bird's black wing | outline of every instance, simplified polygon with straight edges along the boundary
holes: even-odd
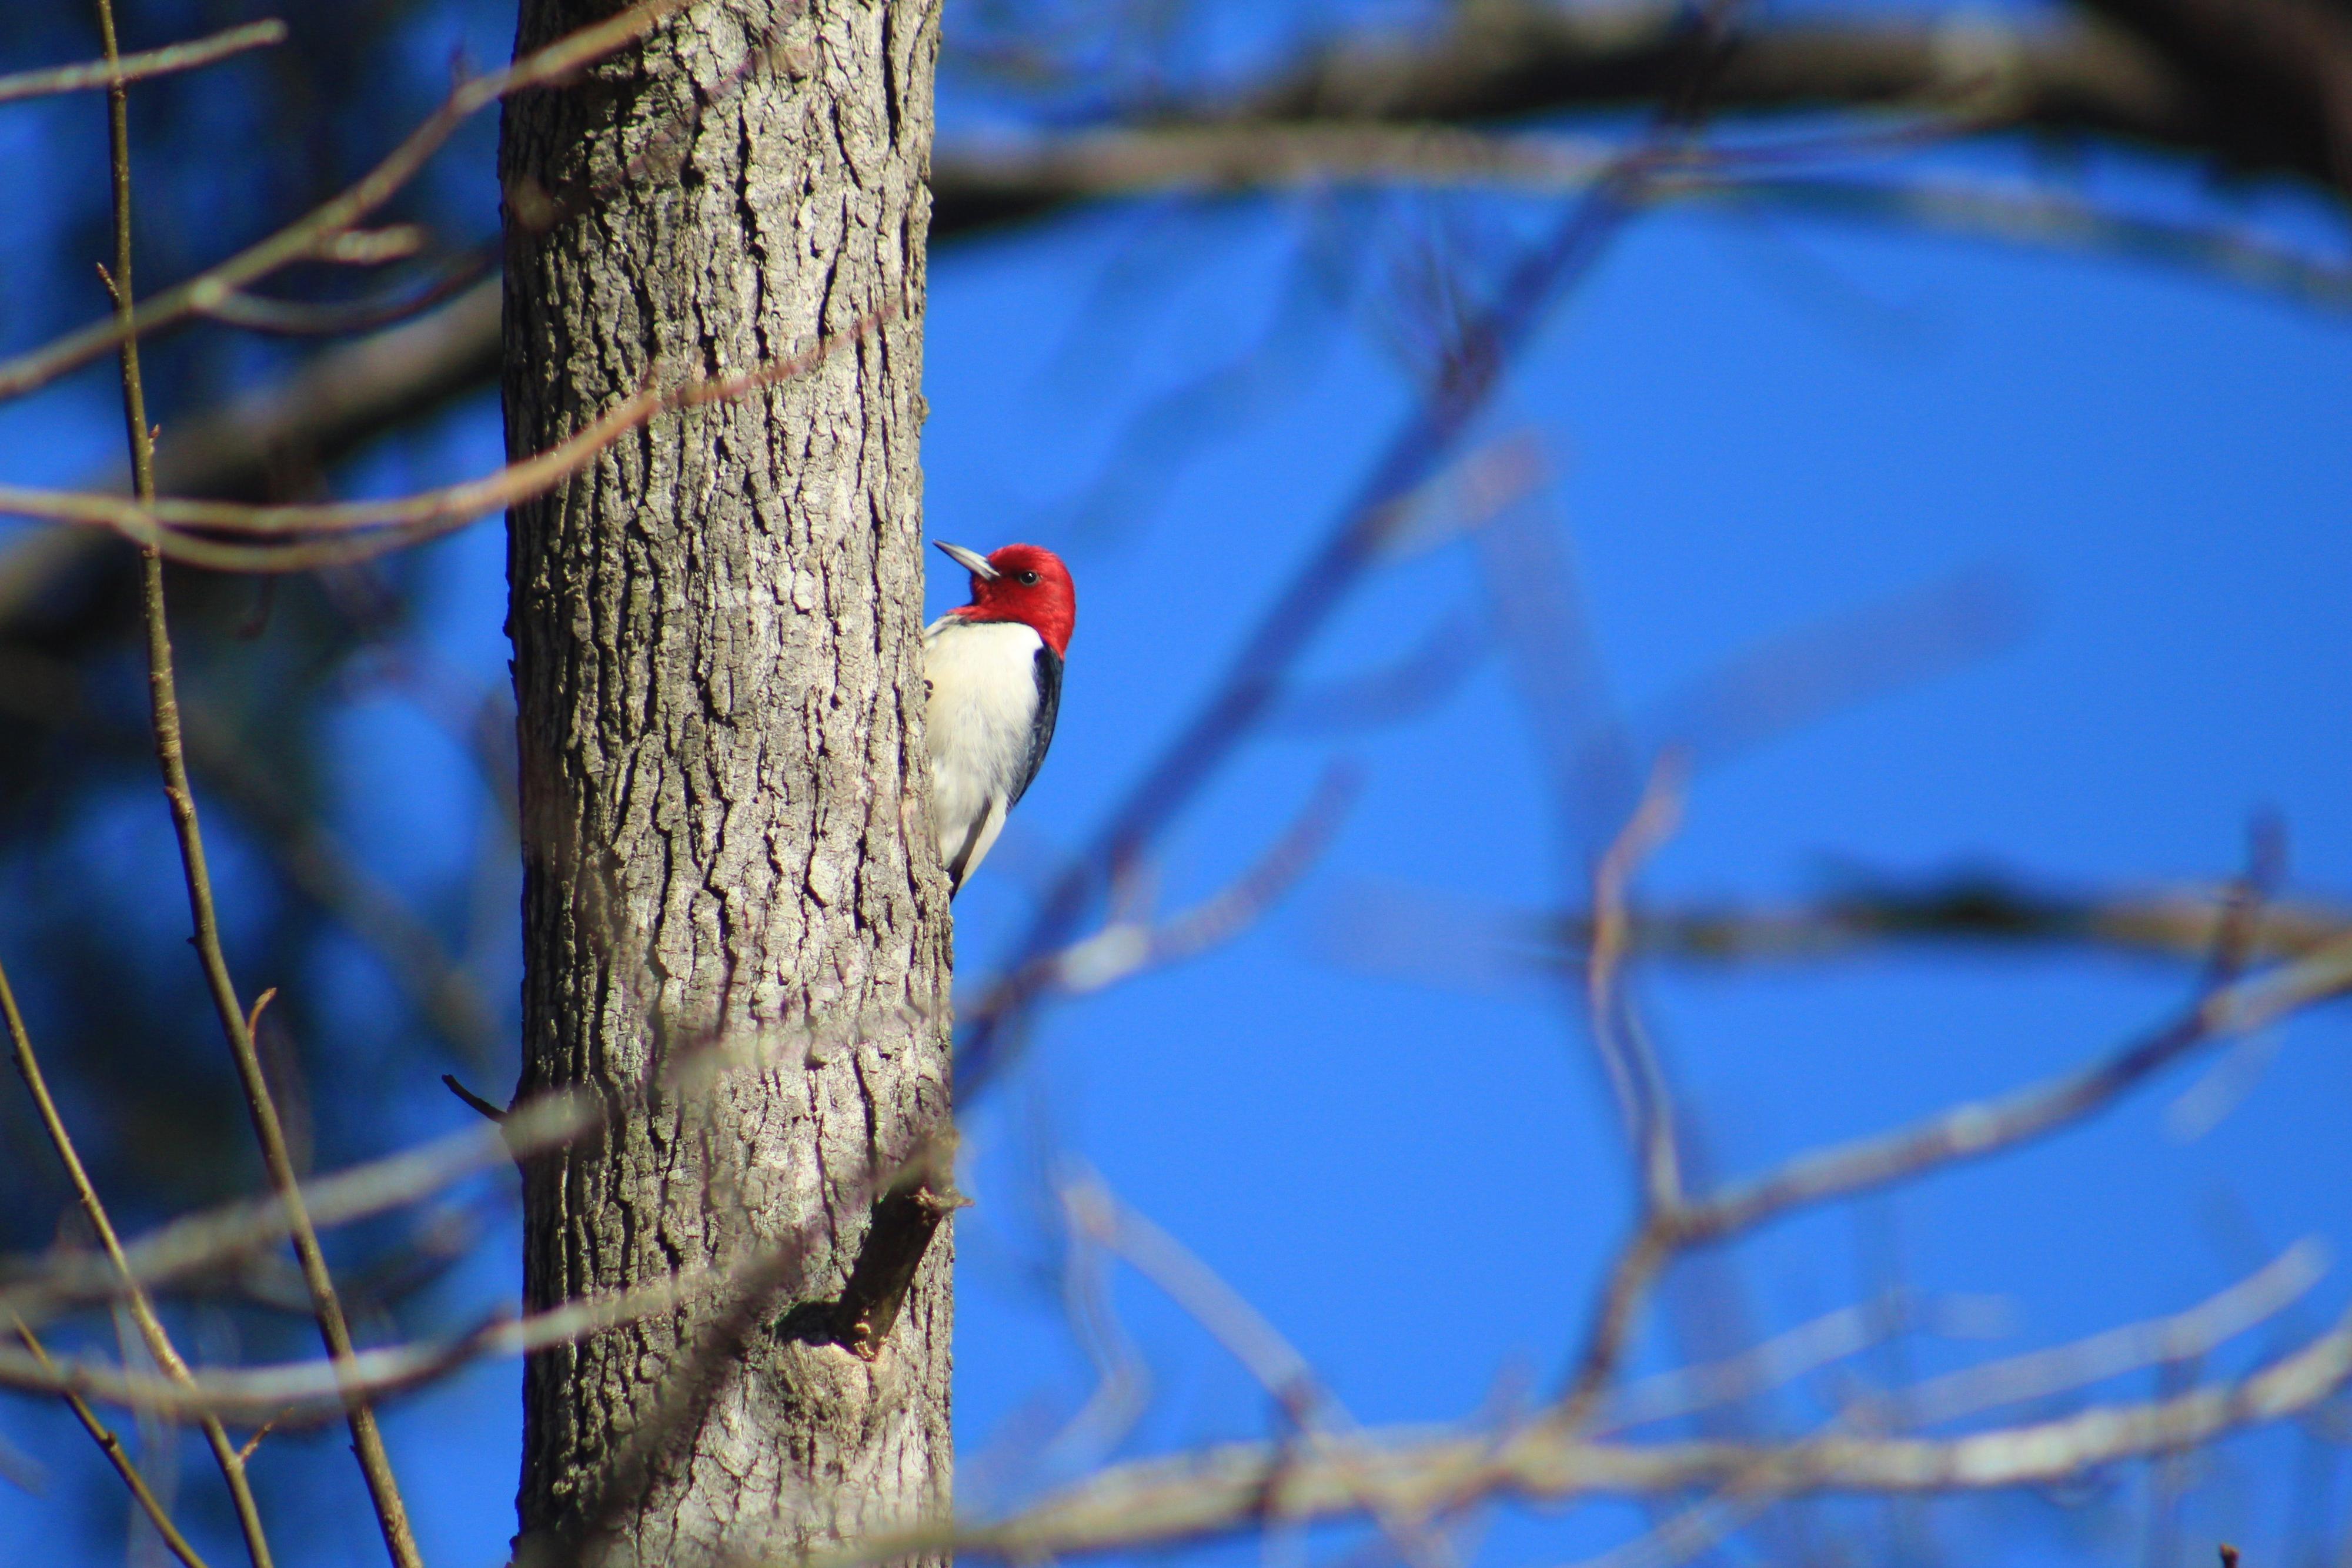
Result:
[[[1037,690],[1037,706],[1033,722],[1030,746],[1007,804],[1007,809],[1017,803],[1037,774],[1054,737],[1064,667],[1063,658],[1042,641],[1034,656],[1034,675]]]

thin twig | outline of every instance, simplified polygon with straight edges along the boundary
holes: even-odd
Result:
[[[1118,1200],[1097,1176],[1066,1184],[1063,1201],[1073,1228],[1122,1257],[1223,1344],[1309,1440],[1317,1443],[1359,1430],[1356,1421],[1300,1352],[1234,1287],[1172,1236]],[[1402,1559],[1412,1568],[1445,1568],[1458,1560],[1450,1544],[1421,1518],[1401,1515],[1367,1498],[1367,1510]]]
[[[2105,1106],[2130,1088],[2191,1051],[2222,1037],[2247,1032],[2304,1005],[2352,988],[2352,937],[2342,937],[2297,962],[2215,992],[2178,1019],[2077,1073],[2000,1100],[1962,1105],[1896,1133],[1857,1141],[1793,1161],[1778,1171],[1687,1207],[1676,1216],[1676,1229],[1685,1241],[1711,1240],[1745,1229],[1792,1209],[1887,1185],[1929,1168],[1982,1156],[2031,1141]]]
[[[2199,1358],[2287,1309],[2316,1285],[2326,1271],[2326,1249],[2315,1240],[2294,1244],[2260,1270],[2198,1304],[2172,1316],[2112,1328],[2070,1343],[1953,1372],[1912,1385],[1905,1393],[1916,1423],[1927,1427],[2012,1405],[2048,1397],[2146,1367]]]
[[[502,1125],[507,1121],[509,1113],[470,1090],[453,1074],[444,1073],[441,1080],[444,1084],[455,1097],[491,1123]]]
[[[1143,910],[1128,913],[1116,910],[1102,929],[1036,961],[993,985],[986,997],[964,1014],[969,1021],[1017,1007],[1044,990],[1076,995],[1101,990],[1149,970],[1190,959],[1229,940],[1260,917],[1308,870],[1329,844],[1360,784],[1355,769],[1337,764],[1327,768],[1313,795],[1284,833],[1243,874],[1208,898],[1163,919],[1150,920]]]
[[[561,79],[641,37],[688,4],[689,0],[644,0],[613,16],[578,30],[494,73],[466,82],[361,180],[297,221],[184,283],[32,350],[0,362],[0,400],[17,397],[132,340],[200,315],[229,295],[290,264],[318,257],[404,187],[469,117],[507,95]]]
[[[320,1247],[301,1204],[298,1177],[254,1040],[252,1019],[239,1002],[220,942],[211,883],[185,759],[168,622],[163,557],[152,548],[142,550],[142,586],[156,753],[179,846],[200,964],[235,1061],[270,1178],[286,1204],[297,1251],[328,1351],[341,1364],[352,1355],[352,1340]],[[119,80],[109,90],[114,268],[108,283],[115,299],[121,384],[135,493],[144,502],[154,498],[153,431],[147,423],[134,314],[131,200],[127,92]],[[347,1405],[353,1444],[394,1568],[424,1568],[376,1423],[364,1403],[355,1397]],[[104,51],[110,63],[119,58],[112,0],[94,0]]]
[[[1683,1176],[1674,1124],[1675,1113],[1662,1068],[1622,994],[1619,977],[1630,949],[1628,886],[1634,873],[1675,831],[1680,816],[1685,768],[1680,752],[1661,754],[1638,807],[1598,862],[1593,875],[1594,933],[1587,967],[1589,1020],[1593,1040],[1617,1089],[1636,1158],[1639,1186],[1647,1212],[1671,1211],[1682,1202]]]
[[[41,68],[0,76],[0,102],[115,87],[130,81],[197,68],[243,52],[284,42],[288,32],[283,22],[273,18],[244,24],[195,40],[83,64]]]
[[[2290,965],[2210,989],[2178,1019],[2084,1070],[1996,1101],[1961,1105],[1896,1133],[1862,1139],[1795,1159],[1757,1179],[1647,1214],[1609,1272],[1581,1354],[1553,1418],[1574,1430],[1589,1421],[1628,1343],[1640,1306],[1665,1267],[1684,1249],[1736,1236],[1794,1209],[1872,1190],[1926,1172],[2018,1146],[2092,1115],[2158,1071],[2198,1047],[2261,1027],[2297,1008],[2352,988],[2352,937],[2344,937]],[[2244,936],[2224,932],[2223,949],[2242,948]],[[2250,903],[2236,906],[2245,921],[2253,918]]]
[[[737,399],[802,375],[895,317],[895,307],[885,306],[799,355],[718,376],[693,379],[667,389],[648,387],[618,403],[575,434],[543,452],[472,480],[390,499],[270,506],[157,497],[145,491],[130,499],[100,494],[0,486],[0,514],[103,525],[173,559],[226,571],[294,571],[353,561],[425,540],[549,490],[593,463],[619,438],[661,414]],[[186,529],[282,537],[287,542],[247,544],[193,536]]]
[[[222,324],[266,335],[298,337],[340,336],[378,330],[422,314],[471,287],[495,263],[488,250],[442,263],[421,285],[413,284],[389,298],[320,302],[272,299],[244,291],[234,291],[205,309],[205,316]]]
[[[79,1394],[68,1393],[62,1396],[83,1427],[124,1482],[167,1548],[188,1568],[208,1568],[202,1557],[182,1534],[115,1433],[104,1424]],[[46,1367],[53,1365],[42,1343],[30,1327],[18,1319],[15,1325],[19,1338],[32,1355]],[[241,1449],[237,1456],[241,1463],[248,1455]]]
[[[1866,1305],[1855,1304],[1835,1309],[1741,1352],[1710,1362],[1681,1367],[1628,1384],[1613,1395],[1591,1429],[1597,1435],[1613,1435],[1750,1397],[1862,1353],[1879,1341],[1878,1314]]]
[[[1666,1516],[1649,1531],[1606,1552],[1573,1564],[1570,1568],[1671,1568],[1704,1552],[1771,1507],[1777,1499],[1744,1494],[1735,1485],[1717,1488],[1712,1494]]]
[[[585,1094],[560,1094],[536,1098],[509,1115],[498,1129],[474,1128],[302,1185],[301,1199],[315,1227],[341,1225],[415,1203],[465,1177],[559,1146],[597,1124],[595,1103]],[[157,1287],[287,1238],[292,1227],[283,1197],[273,1194],[184,1218],[126,1247],[121,1270],[69,1256],[51,1261],[37,1277],[0,1291],[0,1309],[38,1322],[77,1304],[111,1301],[128,1290]]]
[[[89,1176],[47,1085],[4,967],[0,965],[0,1019],[4,1019],[17,1068],[26,1083],[47,1136],[65,1170],[79,1207],[122,1286],[122,1299],[150,1354],[164,1372],[167,1385],[183,1392],[194,1386],[194,1377],[173,1344],[145,1291],[141,1288],[103,1203]],[[227,1486],[252,1568],[272,1568],[272,1557],[242,1458],[216,1415],[202,1413],[199,1424]],[[58,1370],[43,1352],[37,1361],[47,1371]]]

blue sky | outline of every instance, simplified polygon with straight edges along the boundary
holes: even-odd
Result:
[[[1774,737],[1703,774],[1642,889],[1654,901],[1801,895],[1840,863],[1898,876],[1992,864],[2062,888],[2144,886],[2234,872],[2252,811],[2275,810],[2289,830],[2293,890],[2352,896],[2352,401],[2344,391],[2352,321],[2178,269],[1835,224],[1800,213],[1672,209],[1641,217],[1545,326],[1479,436],[1533,440],[1553,477],[1516,513],[1570,558],[1614,700],[1642,715],[1756,644],[1973,572],[2012,607],[2013,630],[1977,657]],[[1492,653],[1433,709],[1387,727],[1255,741],[1178,825],[1156,866],[1170,907],[1213,893],[1282,831],[1336,758],[1363,781],[1329,851],[1276,910],[1208,956],[1055,1009],[1019,1073],[973,1116],[961,1250],[956,1414],[971,1501],[1090,1387],[1053,1290],[1039,1170],[1088,1166],[1256,1302],[1365,1423],[1455,1420],[1557,1377],[1629,1211],[1623,1157],[1586,1042],[1554,986],[1462,962],[1487,919],[1557,905],[1564,862],[1528,712]],[[1034,879],[1089,833],[1300,560],[1409,408],[1410,388],[1379,340],[1379,256],[1354,302],[1316,305],[1299,257],[1338,234],[1309,198],[1108,207],[936,256],[928,332],[927,504],[930,536],[986,549],[1022,537],[1064,552],[1082,596],[1055,753],[957,916],[963,974],[982,976],[1024,920]],[[2338,1010],[2280,1030],[2274,1055],[2219,1126],[2191,1139],[2168,1113],[2205,1064],[2167,1075],[2082,1132],[1895,1194],[1790,1221],[1729,1251],[1741,1312],[1766,1333],[1867,1295],[1890,1248],[1908,1284],[2000,1330],[1986,1343],[1927,1335],[1908,1353],[1928,1372],[2189,1306],[2305,1235],[2352,1247],[2352,1069]],[[1733,1174],[2065,1070],[2166,1014],[2189,977],[2118,959],[1911,954],[1726,972],[1645,967],[1635,981],[1715,1166]],[[457,755],[402,700],[362,688],[339,723],[341,830],[388,880],[446,904],[487,802]],[[435,1564],[501,1562],[519,1443],[514,1366],[492,1365],[397,1410],[390,1430]],[[1270,1430],[1266,1400],[1194,1324],[1125,1275],[1114,1298],[1154,1377],[1154,1401],[1119,1454]],[[1932,1506],[1937,1558],[2025,1564],[2139,1559],[2136,1470],[2083,1497]],[[1307,661],[1331,679],[1391,663],[1451,614],[1485,609],[1475,544],[1461,539],[1382,565]],[[2273,1562],[2309,1506],[2340,1536],[2347,1499],[2298,1503],[2299,1440],[2277,1433],[2225,1449],[2181,1518],[2196,1562],[2218,1536]],[[477,686],[504,681],[503,545],[494,521],[427,553],[417,639]],[[496,406],[481,401],[361,465],[356,489],[434,484],[498,461]],[[1481,1558],[1510,1568],[1571,1560],[1608,1545],[1635,1516],[1503,1512]],[[2238,212],[2153,170],[2116,161],[2084,176],[2101,194],[2157,209]],[[452,1322],[515,1290],[511,1221],[437,1300]],[[356,1477],[310,1465],[354,1506],[305,1542],[297,1561],[370,1560]],[[465,1118],[422,1064],[380,1129],[421,1136]],[[1453,204],[1474,235],[1523,231],[1540,210],[1493,201]],[[60,1529],[55,1502],[0,1490],[0,1531]],[[1885,1540],[1879,1513],[1853,1504],[1811,1516],[1864,1547]],[[2263,195],[2259,215],[2297,239],[2332,239],[2320,216]],[[12,1408],[1,1430],[41,1451],[67,1441],[60,1422]],[[381,992],[363,963],[328,953],[313,983]],[[1942,159],[1942,172],[2007,177],[2021,165],[2000,152]],[[65,1535],[110,1562],[121,1537],[75,1521]],[[406,1037],[389,1023],[337,1049],[392,1053]],[[2347,1298],[2334,1274],[2312,1297],[2308,1329]],[[58,402],[57,452],[97,439]],[[1219,392],[1167,416],[1168,399],[1220,371]],[[1674,1343],[1653,1325],[1642,1364],[1667,1365]],[[1833,1383],[1784,1406],[1819,1414]],[[1382,235],[1424,218],[1397,203]],[[934,609],[960,595],[942,562]]]

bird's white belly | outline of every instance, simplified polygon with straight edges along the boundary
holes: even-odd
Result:
[[[994,810],[1000,821],[982,831],[991,841],[1028,756],[1038,699],[1034,660],[1043,642],[1033,628],[1015,622],[973,622],[945,616],[926,633],[927,741],[932,762],[934,818],[942,860],[951,859],[963,847],[976,824]],[[967,875],[990,845],[982,841],[969,859]]]

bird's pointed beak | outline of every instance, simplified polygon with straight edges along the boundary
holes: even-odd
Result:
[[[966,548],[944,542],[934,541],[939,549],[982,580],[993,580],[1001,575],[982,554]]]

